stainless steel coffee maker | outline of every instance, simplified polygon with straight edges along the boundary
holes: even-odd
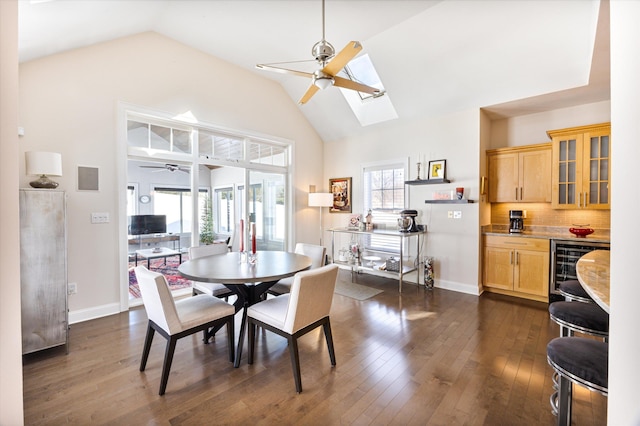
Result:
[[[522,233],[524,230],[524,222],[523,224],[524,215],[522,210],[509,210],[509,218],[510,222],[509,229],[509,233]]]

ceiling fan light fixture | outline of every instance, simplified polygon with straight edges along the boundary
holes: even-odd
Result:
[[[331,77],[323,77],[314,79],[313,84],[322,90],[326,89],[328,87],[332,86],[335,80]]]
[[[335,81],[334,77],[319,70],[314,72],[312,83],[320,89],[323,90],[333,85]]]

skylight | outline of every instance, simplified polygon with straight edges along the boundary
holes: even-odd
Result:
[[[340,88],[342,94],[362,126],[365,126],[398,118],[397,114],[377,72],[368,54],[363,54],[351,60],[347,66],[341,71],[342,76],[352,80],[381,90],[381,94],[375,95]]]
[[[367,93],[358,92],[362,100],[385,95],[385,91],[384,87],[376,70],[372,63],[368,54],[364,54],[353,59],[345,66],[343,70],[348,78],[352,80],[381,90],[380,94],[376,95],[372,95]]]

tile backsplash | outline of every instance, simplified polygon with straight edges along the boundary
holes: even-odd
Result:
[[[553,210],[550,203],[491,203],[491,223],[494,225],[509,225],[509,210],[521,210],[526,211],[526,217],[524,221],[525,226],[570,227],[573,225],[588,225],[592,228],[606,230],[610,230],[610,210]]]

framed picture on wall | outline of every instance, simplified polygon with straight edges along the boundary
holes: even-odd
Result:
[[[329,180],[329,185],[333,198],[333,204],[330,209],[331,213],[352,213],[351,192],[352,177],[347,178],[337,178]]]
[[[433,161],[429,161],[428,175],[428,179],[431,180],[442,179],[446,179],[446,160],[437,160]]]

